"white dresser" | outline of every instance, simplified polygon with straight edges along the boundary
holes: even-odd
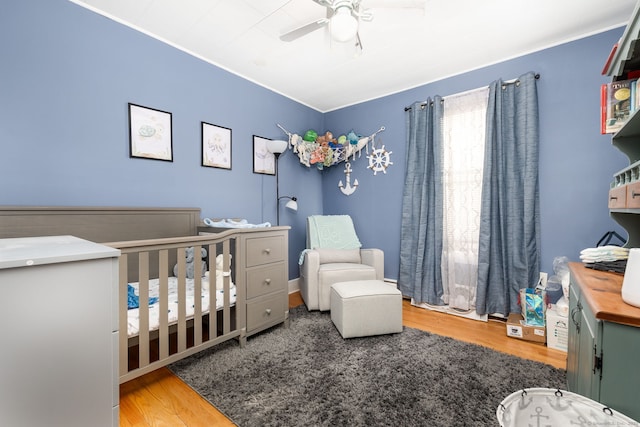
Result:
[[[30,427],[39,426],[56,427],[119,426],[119,417],[117,286],[119,250],[70,236],[0,239],[0,310],[2,321],[0,332],[0,426]]]

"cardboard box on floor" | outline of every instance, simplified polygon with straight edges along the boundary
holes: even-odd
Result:
[[[507,336],[525,340],[534,342],[545,343],[546,341],[546,335],[545,326],[533,326],[525,325],[523,316],[518,313],[510,313],[508,317],[506,326]]]
[[[548,347],[567,352],[568,340],[568,317],[560,315],[555,308],[546,310],[547,344]]]

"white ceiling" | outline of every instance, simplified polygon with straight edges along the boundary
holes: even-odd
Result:
[[[362,0],[363,8],[371,8],[375,18],[370,22],[360,22],[359,32],[363,47],[360,54],[330,41],[325,27],[292,42],[281,42],[280,35],[325,16],[327,9],[310,0],[70,0],[76,3],[143,32],[229,71],[322,112],[326,112],[397,92],[626,24],[635,6],[634,0]]]

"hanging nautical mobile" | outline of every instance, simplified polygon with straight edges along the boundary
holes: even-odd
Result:
[[[389,160],[390,152],[385,151],[383,145],[381,150],[375,150],[374,144],[376,135],[385,130],[384,126],[369,136],[360,136],[352,130],[346,134],[340,135],[336,138],[330,131],[320,135],[314,130],[307,130],[303,135],[293,134],[279,124],[276,125],[289,137],[289,143],[293,151],[298,155],[300,163],[308,167],[315,165],[319,170],[343,162],[347,162],[344,169],[346,185],[340,180],[338,186],[345,195],[351,195],[357,189],[358,183],[357,178],[351,185],[351,175],[352,171],[349,159],[354,161],[364,148],[369,155],[369,142],[372,146],[372,157],[368,155],[370,166],[374,171],[374,175],[381,170],[385,172],[388,165],[392,164]]]
[[[346,134],[341,135],[336,138],[330,131],[323,134],[319,134],[314,130],[308,130],[302,135],[291,133],[279,124],[276,125],[289,137],[289,143],[293,151],[298,155],[300,163],[308,167],[315,165],[319,170],[348,160],[350,158],[355,160],[356,154],[361,155],[361,151],[366,147],[368,152],[368,146],[374,139],[377,134],[385,130],[384,126],[370,136],[361,136],[357,134],[353,130]]]

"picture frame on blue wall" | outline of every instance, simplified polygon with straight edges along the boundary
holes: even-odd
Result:
[[[202,148],[202,166],[232,170],[232,130],[229,128],[204,122],[201,122]]]
[[[258,174],[275,175],[275,155],[267,150],[267,142],[272,140],[271,139],[253,135],[253,172]]]
[[[129,120],[129,131],[130,153],[130,158],[141,158],[159,160],[173,162],[172,131],[172,113],[131,103],[128,104]]]

